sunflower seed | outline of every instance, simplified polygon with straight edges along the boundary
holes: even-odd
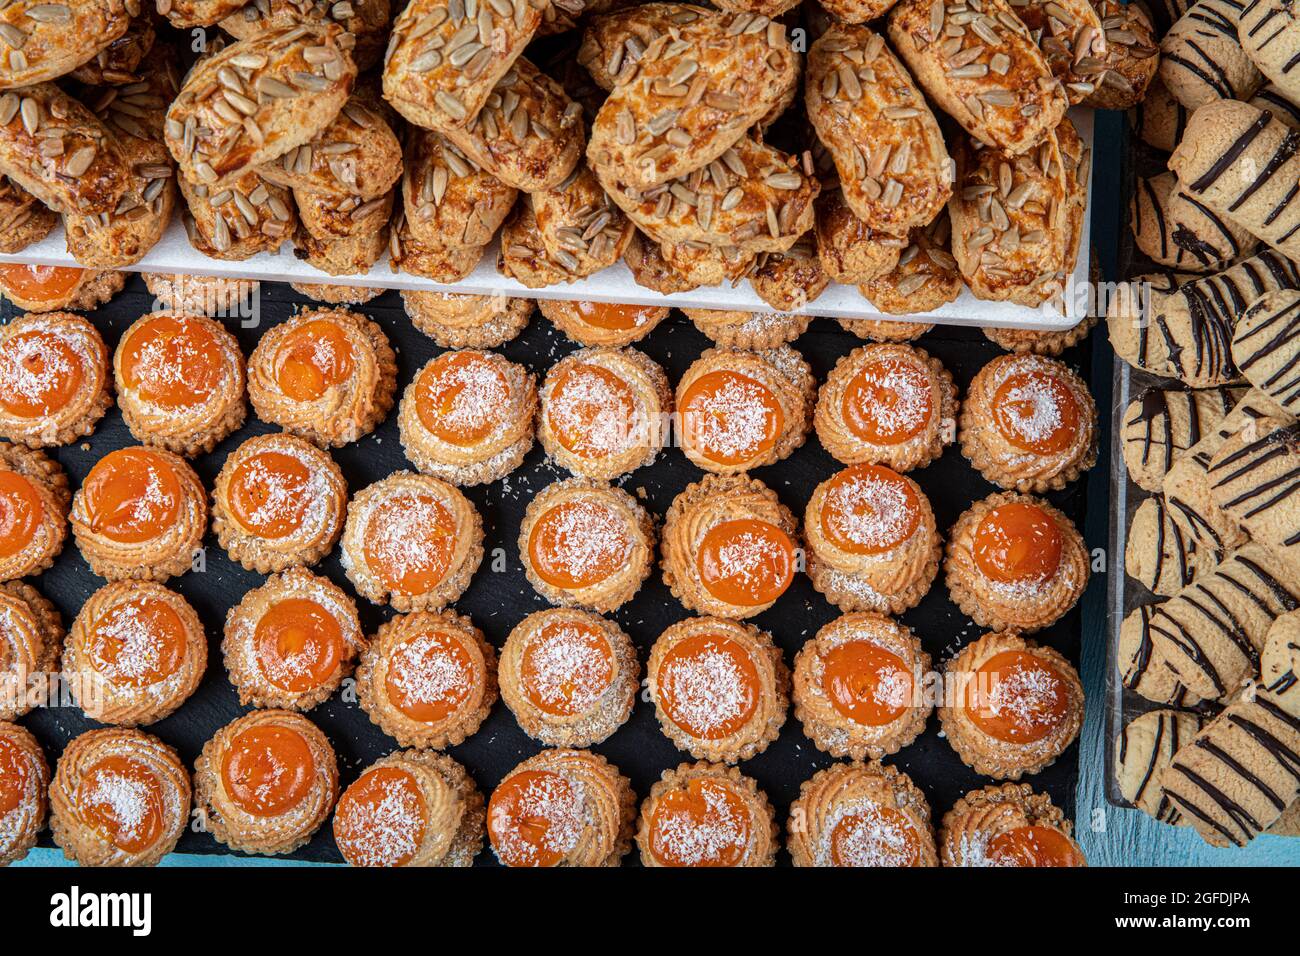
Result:
[[[41,111],[39,103],[31,97],[23,97],[21,101],[20,110],[23,125],[29,135],[35,135],[40,128],[41,118]]]
[[[989,71],[987,64],[972,63],[949,70],[948,74],[951,79],[974,79],[983,77],[987,75]]]
[[[28,60],[24,53],[20,50],[15,49],[10,51],[8,58],[10,69],[16,71],[22,71],[27,69],[29,65]]]
[[[989,89],[978,94],[981,101],[986,104],[991,106],[1004,108],[1013,107],[1017,104],[1017,99],[1014,93],[1008,90],[1000,89]]]
[[[467,111],[463,103],[454,95],[446,91],[441,90],[436,93],[435,98],[436,105],[455,120],[459,121],[467,118]]]
[[[999,45],[1002,41],[997,31],[992,24],[993,22],[986,18],[982,18],[974,21],[970,24],[970,30],[987,43],[994,46]]]
[[[848,99],[855,102],[861,99],[862,89],[857,77],[851,69],[845,64],[840,64],[838,71],[840,89]]]
[[[0,126],[7,126],[18,112],[20,100],[17,94],[10,92],[6,92],[0,98]]]
[[[975,232],[967,242],[967,248],[973,252],[992,242],[995,236],[993,231],[989,226],[984,226]]]
[[[24,46],[29,38],[27,34],[18,28],[8,23],[0,23],[0,38],[12,48],[16,50]]]
[[[669,75],[669,82],[673,85],[683,84],[694,75],[698,71],[699,65],[697,61],[693,59],[686,59],[679,62],[673,69]]]
[[[930,9],[929,27],[930,41],[937,39],[944,24],[945,14],[945,9],[944,0],[933,0]]]
[[[663,134],[676,123],[681,113],[681,109],[667,109],[657,114],[648,121],[646,127],[651,136],[658,136]]]
[[[770,175],[766,177],[765,183],[774,189],[783,190],[792,190],[799,189],[803,183],[803,179],[798,173],[792,172],[785,172]]]
[[[907,296],[913,295],[926,285],[932,277],[927,273],[918,273],[905,277],[899,281],[897,287],[897,291],[900,295]]]
[[[991,71],[1000,75],[1006,75],[1010,67],[1011,63],[1009,56],[1004,53],[1000,52],[993,55],[990,59],[988,64]]]
[[[291,85],[310,92],[326,92],[330,87],[330,81],[323,77],[300,71],[293,71],[289,76],[289,81]]]
[[[458,69],[462,68],[476,55],[484,48],[483,44],[476,41],[475,40],[458,47],[449,55],[448,62],[454,67]]]
[[[730,112],[738,110],[741,104],[739,98],[733,94],[710,91],[703,96],[704,103],[713,108],[723,111]]]

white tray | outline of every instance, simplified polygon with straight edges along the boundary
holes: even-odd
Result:
[[[495,247],[488,248],[474,272],[456,284],[447,285],[392,270],[385,255],[366,275],[331,276],[294,257],[287,244],[278,254],[262,253],[240,262],[212,259],[194,250],[178,214],[163,237],[141,261],[129,267],[129,271],[192,274],[286,282],[315,283],[480,294],[505,294],[525,297],[748,311],[772,311],[745,282],[735,287],[724,285],[665,295],[637,285],[627,267],[620,262],[589,278],[533,290],[497,272]],[[1090,215],[1085,213],[1075,270],[1067,286],[1065,313],[977,299],[965,288],[958,299],[930,312],[899,316],[881,313],[852,286],[833,284],[799,312],[833,318],[887,319],[964,326],[988,326],[1059,330],[1071,328],[1086,315],[1090,240]],[[0,261],[42,265],[77,266],[66,249],[61,230],[54,230],[44,239],[14,254],[0,254]],[[1071,109],[1070,116],[1088,150],[1090,166],[1093,146],[1093,110]],[[1088,206],[1091,210],[1092,176],[1088,176]]]

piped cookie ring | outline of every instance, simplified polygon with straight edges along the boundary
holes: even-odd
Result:
[[[1071,836],[1071,823],[1046,794],[1035,794],[1028,784],[1002,784],[971,792],[962,797],[943,818],[939,841],[943,865],[950,867],[1078,867],[1087,865],[1084,855]]]
[[[645,337],[669,314],[669,308],[588,301],[572,301],[543,299],[538,302],[539,311],[557,328],[580,345],[619,347],[631,344]]]
[[[38,450],[5,443],[0,445],[0,582],[36,574],[50,567],[62,549],[67,535],[70,494],[67,477],[59,463]]]
[[[413,325],[439,345],[446,348],[495,348],[517,337],[526,326],[535,306],[531,299],[404,290],[402,296],[404,307]]]
[[[689,310],[682,311],[699,330],[720,346],[759,351],[778,347],[793,341],[803,334],[811,321],[811,316],[778,312],[749,312],[729,310]]]
[[[68,312],[20,315],[0,328],[0,437],[32,447],[63,445],[90,433],[112,403],[107,349],[97,329],[86,319]]]
[[[0,867],[24,858],[35,845],[39,833],[45,826],[48,813],[48,793],[50,772],[39,743],[26,729],[16,724],[0,721]]]
[[[41,697],[28,694],[34,682],[44,682],[57,672],[65,633],[57,608],[30,585],[21,581],[0,582],[0,720],[12,720],[29,712],[39,703]]]
[[[649,867],[773,867],[779,843],[773,808],[754,780],[732,767],[704,762],[682,764],[664,772],[642,804],[636,838],[642,864]]]

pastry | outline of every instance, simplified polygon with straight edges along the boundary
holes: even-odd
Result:
[[[549,256],[561,263],[569,274],[579,277],[590,276],[620,260],[631,239],[634,228],[620,209],[613,203],[589,168],[581,162],[557,185],[530,193],[529,199],[538,225],[538,238]]]
[[[323,732],[301,715],[284,710],[255,710],[222,727],[204,746],[194,768],[195,805],[205,818],[207,829],[216,841],[240,852],[267,855],[286,854],[304,845],[328,818],[338,796],[338,770],[334,750]]]
[[[460,598],[483,557],[483,524],[473,505],[456,488],[436,478],[402,470],[357,492],[350,502],[341,546],[343,567],[358,594],[377,604],[389,603],[397,611],[438,610]]]
[[[1152,635],[1152,620],[1159,603],[1140,605],[1124,618],[1121,624],[1117,652],[1118,669],[1123,686],[1156,703],[1175,706],[1194,706],[1201,701],[1183,685],[1164,657],[1156,648]]]
[[[1136,247],[1156,264],[1185,271],[1196,272],[1220,271],[1237,259],[1254,251],[1258,243],[1250,233],[1219,215],[1183,190],[1174,174],[1165,172],[1151,178],[1138,177],[1130,207],[1130,220]]]
[[[818,256],[822,270],[833,281],[844,284],[859,284],[881,277],[896,267],[902,250],[907,244],[906,240],[873,229],[850,209],[840,189],[827,189],[820,193],[815,205],[816,215],[814,230]]]
[[[159,13],[167,18],[173,26],[181,29],[213,25],[230,15],[236,13],[243,5],[243,0],[162,0],[158,7]]]
[[[29,265],[20,263],[7,263],[0,266],[0,295],[19,309],[32,313],[58,312],[66,310],[89,311],[109,301],[122,290],[125,282],[124,274],[113,271],[100,271],[75,267]]]
[[[1057,650],[1022,639],[1015,631],[992,632],[965,646],[945,667],[944,703],[938,709],[945,738],[963,761],[978,773],[1004,780],[1017,780],[1025,774],[1035,774],[1054,762],[1079,734],[1084,710],[1083,690],[1074,667]]]
[[[1300,413],[1300,379],[1295,370],[1300,361],[1297,351],[1300,346],[1300,325],[1296,317],[1300,309],[1300,290],[1279,290],[1264,294],[1241,314],[1233,330],[1232,349],[1233,361],[1247,381],[1292,415]]]
[[[1072,609],[1086,588],[1089,576],[1089,553],[1080,533],[1063,513],[1043,500],[1026,495],[1004,492],[977,501],[957,519],[949,534],[945,562],[946,583],[953,602],[980,627],[1030,633],[1052,625]]]
[[[643,867],[773,867],[779,843],[773,808],[754,780],[723,764],[685,763],[664,771],[641,806],[636,839]]]
[[[874,320],[865,319],[837,319],[838,323],[846,330],[860,338],[868,341],[886,343],[899,343],[915,341],[934,328],[934,324],[908,321]],[[952,266],[955,274],[955,259]]]
[[[57,608],[30,585],[21,581],[0,582],[0,721],[13,720],[48,702],[43,693],[31,694],[36,688],[47,688],[57,672],[65,632]]]
[[[41,451],[0,442],[0,582],[37,574],[50,567],[62,549],[67,533],[67,520],[70,497],[67,477],[60,465]]]
[[[372,721],[402,746],[438,749],[457,745],[477,731],[498,697],[497,653],[468,618],[449,611],[418,611],[395,616],[381,626],[362,655],[356,674],[358,700]]]
[[[654,555],[654,520],[630,493],[597,480],[575,477],[552,484],[531,499],[521,524],[518,546],[526,575],[536,591],[554,605],[582,607],[602,613],[613,611],[631,599],[649,574]]]
[[[939,838],[941,859],[944,867],[1079,867],[1088,865],[1081,849],[1071,836],[1072,824],[1046,794],[1035,794],[1029,785],[1009,783],[987,787],[964,795],[943,818]]]
[[[208,508],[206,493],[196,473],[185,460],[165,450],[143,446],[132,446],[107,453],[95,463],[73,498],[70,519],[77,546],[93,572],[110,580],[138,579],[160,581],[189,571],[207,530]]]
[[[404,290],[401,294],[404,307],[414,326],[444,348],[495,348],[515,338],[526,327],[534,305],[530,299]]]
[[[880,344],[861,347],[838,360],[819,393],[813,421],[821,444],[842,464],[884,464],[899,472],[926,466],[941,455],[944,447],[955,439],[958,402],[952,379],[941,363],[923,350],[904,344]]]
[[[946,28],[955,28],[972,12],[963,4],[939,5],[926,0],[901,0],[889,12],[888,33],[894,47],[926,94],[978,141],[1016,156],[1038,145],[1061,120],[1069,103],[1063,85],[1054,77],[1028,28],[1015,15],[1017,8],[1004,0],[984,0],[976,18],[979,28],[965,29],[955,44],[947,43]],[[961,65],[955,75],[950,64],[959,56]]]
[[[291,26],[306,20],[334,20],[346,31],[339,41],[340,47],[347,49],[360,71],[367,71],[378,62],[383,53],[391,16],[391,0],[351,0],[341,5],[331,0],[254,0],[226,15],[220,22],[221,28],[235,38],[242,39],[274,28]]]
[[[329,698],[353,669],[353,662],[366,644],[353,599],[334,583],[301,567],[292,567],[267,579],[266,584],[248,591],[226,616],[222,649],[229,678],[239,693],[241,704],[306,712]]]
[[[651,650],[647,670],[647,686],[662,730],[674,744],[697,759],[735,763],[760,753],[775,741],[787,715],[790,672],[770,635],[748,624],[711,617],[691,617],[670,626],[659,636]]]
[[[153,866],[173,850],[188,823],[191,806],[190,775],[172,748],[155,737],[137,730],[113,728],[87,731],[71,741],[60,756],[50,789],[51,830],[55,843],[63,849],[65,857],[84,866]]]
[[[333,305],[356,306],[370,302],[387,291],[378,287],[364,287],[344,285],[308,283],[290,283],[290,287],[296,292],[315,301]]]
[[[1255,541],[1282,549],[1299,542],[1296,517],[1292,515],[1288,500],[1294,489],[1300,427],[1294,421],[1275,418],[1264,418],[1228,436],[1211,456],[1207,466],[1208,491],[1212,502],[1241,532]]]
[[[1275,619],[1266,634],[1264,646],[1261,652],[1259,686],[1267,690],[1275,702],[1290,714],[1300,716],[1300,670],[1300,639],[1297,635],[1297,627],[1300,623],[1300,614],[1289,612]]]
[[[210,452],[218,443],[242,425],[246,414],[244,358],[234,337],[220,323],[206,317],[155,311],[136,320],[123,334],[113,359],[116,395],[127,425],[135,439],[187,456]]]
[[[582,346],[598,346],[619,347],[632,344],[648,335],[669,313],[669,308],[588,301],[574,301],[543,299],[538,302],[539,309],[546,318],[568,337]]]
[[[1191,111],[1208,102],[1247,99],[1263,81],[1258,68],[1243,48],[1239,35],[1243,13],[1248,0],[1197,0],[1170,28],[1161,40],[1159,75],[1172,96]]]
[[[523,368],[490,351],[462,350],[441,353],[418,371],[402,397],[398,419],[400,438],[408,459],[421,471],[460,486],[488,483],[504,477],[520,465],[533,444],[537,401],[534,376]]]
[[[319,244],[319,248],[307,247],[307,260],[320,259],[340,266],[346,262],[343,252],[356,261],[361,261],[363,267],[355,270],[317,266],[330,274],[345,275],[354,272],[364,273],[378,258],[387,245],[387,229],[395,201],[395,192],[391,190],[367,201],[347,191],[319,192],[299,188],[293,191],[302,231],[294,239],[296,247],[304,232]],[[300,248],[294,252],[302,259]],[[311,143],[301,149],[311,148]]]
[[[748,274],[749,282],[755,293],[769,306],[784,314],[805,312],[830,284],[830,279],[822,269],[814,237],[806,231],[790,248],[782,251],[760,251],[755,258],[753,268]],[[797,331],[782,340],[791,341],[802,333],[811,317],[804,315],[802,324],[798,318],[791,323]]]
[[[1124,3],[1119,0],[1098,0],[1094,5],[1105,41],[1100,50],[1093,43],[1093,53],[1097,65],[1088,64],[1090,70],[1100,66],[1100,71],[1090,74],[1085,83],[1092,82],[1094,89],[1083,96],[1084,105],[1099,109],[1122,110],[1140,106],[1156,77],[1159,61],[1158,40],[1148,15],[1139,4]]]
[[[25,728],[12,723],[0,722],[0,867],[24,858],[35,845],[38,834],[45,828],[48,813],[48,793],[50,772],[39,743]]]
[[[132,18],[140,13],[140,0],[94,0],[72,4],[47,6],[33,3],[12,3],[0,16],[9,52],[0,63],[0,89],[23,87],[57,78],[71,72],[92,59],[103,49],[120,38],[127,30]]]
[[[587,23],[576,59],[587,70],[595,84],[603,91],[611,91],[618,81],[630,76],[634,68],[652,42],[669,31],[707,16],[717,15],[705,7],[684,3],[652,2],[629,7],[624,7],[592,17]]]
[[[1164,495],[1156,494],[1142,502],[1131,516],[1125,552],[1125,572],[1156,595],[1173,596],[1200,575],[1213,569],[1224,555],[1188,533],[1186,524],[1175,519]]]
[[[696,328],[718,345],[730,348],[758,351],[773,349],[793,341],[803,334],[811,321],[811,316],[776,312],[751,312],[724,310],[684,309],[683,312]]]
[[[1136,485],[1148,491],[1158,491],[1169,469],[1207,435],[1214,431],[1244,394],[1243,389],[1220,387],[1208,389],[1148,389],[1126,407],[1122,417],[1123,454],[1129,475]]]
[[[656,243],[647,236],[637,233],[623,254],[636,281],[645,287],[666,293],[725,283],[736,286],[755,265],[758,253],[732,245],[718,246],[695,240]],[[654,246],[653,252],[633,253],[637,246]]]
[[[129,727],[153,724],[177,710],[195,691],[207,668],[207,638],[197,613],[183,596],[153,581],[115,581],[97,590],[82,606],[68,634],[62,656],[63,677],[69,683],[78,706],[90,717],[102,723]]]
[[[7,254],[19,252],[48,235],[58,221],[58,216],[29,193],[6,176],[0,175],[0,248],[0,252]]]
[[[1243,4],[1238,25],[1238,38],[1246,54],[1265,77],[1276,85],[1280,92],[1289,99],[1300,99],[1300,76],[1295,75],[1296,64],[1294,58],[1295,51],[1300,39],[1300,28],[1296,21],[1296,14],[1289,5],[1281,0],[1259,0]]]
[[[393,271],[401,271],[428,279],[439,284],[454,284],[470,275],[483,258],[484,246],[454,246],[443,243],[431,243],[420,241],[412,235],[411,224],[403,212],[399,211],[394,218],[388,236],[390,267]]]
[[[386,336],[377,324],[359,314],[340,309],[307,309],[264,332],[249,359],[249,396],[258,417],[323,446],[340,446],[358,440],[379,425],[392,406],[396,383],[396,362]]]
[[[600,347],[577,350],[555,363],[548,372],[540,390],[541,411],[537,436],[552,461],[577,475],[608,481],[652,462],[665,443],[673,399],[668,381],[661,367],[643,353],[630,348],[618,349]]]
[[[906,774],[891,766],[858,762],[833,764],[802,784],[799,797],[791,806],[788,847],[795,867],[932,867],[938,865],[930,809],[923,793]]]
[[[930,670],[930,659],[911,630],[880,614],[860,612],[845,614],[823,627],[801,649],[795,659],[793,686],[795,714],[818,749],[835,756],[856,760],[879,759],[908,746],[922,733],[933,706],[925,697],[924,685]]]
[[[508,867],[615,867],[631,848],[636,811],[635,795],[627,778],[601,756],[586,750],[548,749],[520,763],[507,774],[490,797],[487,812],[487,833],[497,860]]]
[[[112,403],[107,349],[97,329],[87,319],[65,312],[19,315],[0,328],[0,437],[35,448],[67,444],[90,433]]]
[[[808,117],[823,145],[829,150],[839,174],[843,198],[851,211],[872,229],[897,237],[933,221],[953,192],[953,168],[939,126],[911,76],[885,44],[883,37],[862,26],[836,24],[815,41],[809,51],[805,96]]]
[[[260,290],[260,283],[254,280],[242,280],[208,276],[154,273],[143,273],[142,277],[149,293],[155,297],[155,310],[168,310],[188,315],[227,316],[248,316],[255,307]]]
[[[1019,353],[1029,352],[1050,357],[1058,357],[1066,350],[1076,345],[1086,337],[1098,320],[1097,315],[1089,315],[1081,319],[1075,326],[1063,331],[1022,329],[1018,328],[983,328],[985,336],[1000,347],[1009,351]]]
[[[1191,712],[1170,710],[1148,711],[1127,723],[1121,730],[1115,745],[1115,779],[1122,796],[1136,807],[1159,821],[1175,825],[1188,823],[1181,812],[1165,793],[1160,777],[1183,745],[1194,738],[1202,726],[1202,716]]]
[[[1293,129],[1300,129],[1300,107],[1290,101],[1282,90],[1270,83],[1265,83],[1246,102],[1262,111],[1266,110],[1273,113],[1274,117]],[[1167,151],[1171,151],[1174,147],[1170,145]]]
[[[848,467],[818,485],[810,498],[804,518],[804,532],[808,547],[807,572],[815,588],[842,611],[872,611],[896,615],[916,605],[928,590],[938,570],[943,547],[928,498],[914,481],[884,466],[865,464]]]
[[[681,446],[688,459],[703,469],[722,474],[735,474],[783,460],[804,444],[814,411],[815,383],[810,368],[799,353],[787,345],[755,352],[723,347],[707,349],[686,371],[677,384],[676,401]]]
[[[318,239],[301,227],[293,236],[294,256],[306,262],[319,271],[335,276],[366,275],[388,248],[389,236],[387,227],[381,227],[377,231],[357,236],[333,239]]]
[[[951,219],[945,210],[929,226],[913,230],[906,240],[897,262],[887,271],[858,285],[859,293],[881,312],[898,315],[922,314],[932,312],[957,298],[964,288],[963,277],[951,252]],[[864,319],[841,319],[839,324],[860,337],[878,341],[912,341],[934,326],[928,324]]]
[[[1034,355],[1010,355],[997,357],[976,373],[961,409],[959,437],[963,453],[986,479],[1004,488],[1033,493],[1063,488],[1095,463],[1097,451],[1097,413],[1086,384],[1070,369],[1058,361]]]
[[[1133,130],[1141,141],[1154,148],[1166,153],[1172,152],[1184,134],[1190,111],[1171,95],[1158,74],[1153,78],[1145,98],[1134,107],[1130,114]],[[1252,104],[1259,105],[1252,97]]]
[[[665,515],[662,564],[664,581],[684,607],[695,613],[733,619],[747,619],[770,608],[790,586],[796,569],[799,546],[796,519],[766,484],[745,475],[709,475],[688,486],[676,497]]]
[[[197,251],[211,258],[232,261],[242,261],[262,252],[277,254],[286,239],[294,237],[298,227],[297,209],[290,191],[265,181],[257,172],[250,170],[242,173],[227,186],[213,187],[181,178],[179,187],[188,211],[185,221],[188,240]]]
[[[313,565],[331,551],[342,530],[347,498],[347,482],[329,453],[302,439],[282,432],[250,437],[227,456],[213,487],[213,526],[221,546],[245,568],[267,574],[295,565]]]
[[[481,247],[487,245],[508,215],[516,200],[517,190],[489,173],[439,132],[410,129],[407,142],[402,182],[403,204],[407,228],[412,239],[432,247]],[[426,297],[434,293],[417,293]]]
[[[599,743],[612,735],[630,717],[639,685],[640,668],[634,646],[618,625],[587,611],[572,609],[549,609],[528,615],[511,631],[501,652],[498,677],[502,699],[526,734],[549,746],[584,747]]]
[[[1109,50],[1108,37],[1102,26],[1099,12],[1089,0],[1052,0],[1051,8],[1041,0],[1030,0],[1013,5],[1016,16],[1023,21],[1040,48],[1049,69],[1063,84],[1071,105],[1076,105],[1096,92],[1102,73],[1097,67]]]
[[[340,796],[334,815],[333,832],[336,843],[348,864],[367,867],[469,867],[483,846],[486,813],[484,799],[464,767],[445,754],[418,750],[397,751],[371,764]]]

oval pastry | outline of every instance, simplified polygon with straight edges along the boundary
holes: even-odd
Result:
[[[544,751],[518,764],[501,782],[491,796],[487,813],[487,830],[495,855],[503,865],[513,867],[615,867],[631,847],[636,799],[628,779],[600,755],[585,750],[557,749]]]
[[[528,615],[511,631],[502,650],[498,673],[502,698],[525,733],[547,745],[584,747],[604,741],[626,722],[632,711],[638,686],[639,666],[633,644],[617,624],[586,611],[571,609],[549,609]]]
[[[963,453],[986,479],[1004,488],[1033,493],[1061,489],[1095,464],[1097,449],[1096,408],[1085,383],[1062,362],[1031,354],[999,356],[982,368],[973,379],[961,411],[959,436]]]
[[[403,290],[401,294],[404,307],[414,326],[443,348],[494,348],[517,337],[526,326],[533,311],[533,300],[524,298]]]
[[[648,665],[647,684],[662,731],[674,744],[699,759],[736,763],[765,750],[776,739],[788,713],[789,670],[770,635],[748,624],[711,617],[694,617],[676,623],[663,632],[652,647]]]
[[[420,611],[394,617],[382,625],[363,654],[356,675],[358,700],[373,722],[403,746],[439,749],[459,744],[478,730],[497,698],[497,655],[480,630],[467,618],[450,611],[437,612]]]
[[[818,438],[830,454],[843,464],[882,464],[900,472],[923,467],[938,458],[955,437],[958,402],[952,378],[940,362],[921,349],[904,344],[877,344],[858,348],[838,361],[819,391],[814,420]]]
[[[19,725],[0,721],[0,867],[24,858],[35,845],[37,836],[47,823],[50,772],[40,745],[28,731]]]
[[[135,321],[123,334],[114,356],[114,381],[123,418],[135,439],[188,457],[213,450],[216,444],[241,426],[245,417],[245,365],[237,340],[218,322],[204,316],[170,312],[153,312]]]
[[[804,519],[804,533],[809,549],[807,572],[815,588],[842,610],[898,614],[916,605],[928,590],[938,570],[943,546],[927,496],[914,481],[883,466],[864,464],[846,468],[817,486],[809,500]]]
[[[0,437],[35,448],[67,444],[82,436],[89,435],[112,403],[109,385],[108,353],[100,334],[88,320],[68,312],[19,315],[0,328]]]
[[[199,616],[184,597],[152,581],[117,581],[100,588],[83,604],[68,634],[63,653],[63,673],[78,705],[87,715],[102,723],[131,727],[154,723],[173,713],[195,692],[207,666],[207,639]]]
[[[190,775],[172,748],[155,737],[137,730],[113,728],[87,731],[70,742],[61,754],[50,789],[51,828],[54,841],[63,849],[65,857],[85,866],[154,866],[175,847],[188,822],[191,803]]]
[[[803,645],[795,660],[793,683],[794,710],[806,734],[818,748],[834,756],[860,760],[887,756],[911,744],[923,731],[932,707],[923,690],[931,661],[911,629],[879,614],[861,612],[845,614],[820,629],[815,637]]]
[[[654,361],[635,349],[598,348],[577,350],[556,363],[547,374],[540,391],[541,407],[538,437],[550,458],[576,475],[608,481],[652,462],[666,441],[667,419],[672,410],[672,395],[666,375]]]
[[[518,467],[533,444],[537,398],[533,374],[493,352],[463,350],[444,353],[430,360],[415,376],[402,397],[398,420],[401,441],[407,457],[421,471],[461,487],[497,481]]]
[[[677,768],[665,770],[642,805],[636,838],[643,866],[676,868],[773,867],[779,842],[773,807],[754,781],[733,767],[705,762],[679,764]]]
[[[372,764],[341,794],[334,814],[333,831],[336,844],[347,862],[358,867],[469,867],[483,846],[486,816],[485,801],[467,771],[448,755],[422,750],[396,751]]]
[[[227,456],[213,488],[213,525],[219,542],[232,558],[248,569],[268,574],[295,565],[313,565],[331,551],[342,532],[347,500],[347,485],[339,467],[328,452],[306,440],[287,433],[274,433],[250,437]]]
[[[225,725],[206,743],[194,767],[195,802],[215,840],[241,852],[266,855],[286,854],[305,844],[330,815],[338,795],[338,773],[335,752],[323,732],[300,714],[279,710],[255,710]]]
[[[0,582],[40,573],[51,566],[62,549],[66,537],[70,493],[66,474],[58,463],[39,450],[3,443],[0,447]]]
[[[0,721],[12,720],[29,712],[45,699],[42,695],[29,693],[38,686],[48,687],[49,678],[57,673],[64,635],[64,631],[57,608],[30,585],[21,581],[0,582]]]
[[[1035,794],[1028,784],[1001,784],[970,792],[962,797],[944,817],[940,831],[940,849],[944,867],[1076,867],[1088,865],[1081,849],[1071,837],[1071,823],[1046,794]]]
[[[781,461],[804,443],[812,416],[816,385],[810,368],[795,349],[785,346],[756,352],[719,347],[707,350],[689,367],[679,382],[675,393],[682,450],[692,462],[705,470],[728,475]]]
[[[141,276],[149,293],[155,297],[155,307],[182,313],[215,316],[250,316],[254,298],[258,294],[260,283],[254,280],[230,279],[212,276],[156,273],[143,273]]]
[[[1088,553],[1081,535],[1065,515],[1043,500],[1013,493],[1000,493],[975,503],[958,518],[950,533],[946,550],[945,571],[948,589],[954,603],[980,626],[996,630],[1016,630],[1027,633],[1049,626],[1069,611],[1082,595],[1089,577]]]
[[[1052,763],[1077,737],[1083,718],[1084,694],[1075,668],[1057,650],[1029,642],[1013,632],[990,632],[962,649],[945,667],[944,703],[938,710],[945,737],[964,762],[978,773],[1001,779],[1017,780],[1024,774],[1035,774]]]
[[[664,519],[662,565],[665,583],[686,608],[697,613],[736,619],[749,618],[771,607],[789,587],[798,563],[799,541],[795,517],[763,482],[740,475],[706,475],[702,481],[691,485],[675,498]]]
[[[341,587],[298,566],[270,576],[263,586],[250,590],[227,614],[222,647],[226,668],[243,705],[306,711],[328,699],[353,669],[353,660],[366,645],[354,601]]]
[[[323,446],[341,446],[367,435],[382,421],[392,407],[396,384],[396,358],[380,326],[363,316],[343,309],[306,310],[264,332],[249,360],[249,396],[258,417]]]
[[[94,573],[110,580],[137,579],[161,581],[189,570],[207,529],[208,508],[205,490],[193,468],[182,458],[163,449],[138,446],[111,451],[95,463],[73,498],[70,519],[77,546]]]
[[[350,502],[341,546],[343,567],[358,594],[377,604],[390,603],[397,611],[438,610],[461,597],[483,557],[481,517],[464,495],[452,486],[433,477],[400,471],[359,491]]]
[[[811,320],[811,316],[790,314],[781,312],[751,312],[724,310],[685,309],[684,313],[699,330],[720,346],[759,351],[778,347],[793,341],[803,334]]]
[[[645,337],[669,314],[670,308],[590,301],[571,301],[543,299],[538,302],[540,312],[568,337],[583,346],[601,346],[618,347],[628,345]]]
[[[938,863],[929,807],[924,795],[908,776],[891,765],[857,762],[837,764],[819,772],[801,786],[800,796],[791,806],[788,847],[795,867],[936,867]]]

